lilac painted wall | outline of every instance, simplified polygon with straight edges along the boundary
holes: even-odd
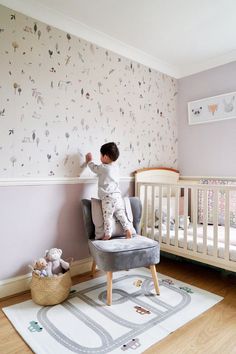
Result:
[[[178,80],[178,125],[179,147],[179,169],[181,174],[187,176],[236,176],[236,119],[222,121],[211,123],[188,126],[187,103],[191,101],[222,94],[236,91],[236,61],[228,64],[190,76]]]
[[[0,187],[0,204],[1,226],[0,244],[1,256],[0,279],[1,280],[28,273],[29,269],[28,264],[32,264],[34,260],[44,255],[45,250],[54,247],[62,248],[64,259],[71,257],[75,260],[83,259],[89,256],[87,243],[82,220],[82,213],[80,204],[80,200],[84,198],[96,197],[97,187],[95,183],[80,184],[27,186]],[[123,182],[120,185],[123,195],[133,195],[133,183]]]

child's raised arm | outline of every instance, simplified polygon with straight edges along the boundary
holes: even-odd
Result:
[[[92,159],[92,155],[91,153],[87,153],[85,156],[86,162],[91,171],[97,174],[99,174],[101,169],[101,167],[100,166],[93,163],[92,161],[93,157]]]

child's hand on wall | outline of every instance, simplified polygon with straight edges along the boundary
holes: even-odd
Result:
[[[87,153],[85,157],[86,159],[86,163],[90,162],[91,160],[92,162],[92,154],[91,153]]]

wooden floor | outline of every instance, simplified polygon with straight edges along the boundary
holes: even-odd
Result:
[[[157,269],[161,273],[209,291],[224,297],[224,300],[219,303],[198,317],[174,332],[157,344],[148,349],[144,354],[191,354],[196,353],[205,354],[227,354],[236,353],[236,274],[231,274],[184,261],[180,262],[163,257]],[[0,354],[24,354],[33,353],[30,349],[16,332],[1,310],[0,313]],[[0,308],[24,301],[30,298],[30,294],[26,293],[5,300],[0,302]],[[73,279],[74,284],[90,279],[90,275],[83,275]],[[96,277],[103,274],[100,272],[96,272]]]

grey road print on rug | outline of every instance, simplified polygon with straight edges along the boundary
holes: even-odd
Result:
[[[146,323],[136,324],[110,313],[109,308],[99,305],[96,300],[91,299],[85,294],[98,287],[97,286],[93,286],[77,293],[72,297],[78,297],[90,306],[95,306],[97,311],[102,312],[104,316],[121,325],[130,329],[128,333],[114,340],[108,331],[94,320],[85,314],[68,301],[65,302],[61,305],[72,314],[84,322],[88,327],[97,332],[101,339],[101,346],[98,348],[90,348],[84,347],[68,338],[51,322],[47,316],[47,314],[51,307],[45,307],[39,310],[37,317],[38,321],[42,324],[43,328],[56,340],[62,345],[76,353],[95,353],[100,354],[109,353],[111,350],[123,345],[127,342],[134,340],[139,334],[144,332],[158,323],[169,317],[183,308],[191,301],[190,295],[185,291],[163,282],[160,285],[168,288],[181,295],[182,300],[177,306],[171,306],[160,300],[151,291],[154,287],[151,278],[146,276],[140,290],[130,294],[123,290],[115,289],[113,290],[113,294],[118,294],[120,295],[119,299],[113,301],[113,306],[118,303],[124,303],[130,300],[133,304],[146,309],[155,315],[155,317]],[[138,297],[141,295],[148,297],[154,304],[158,304],[164,311],[159,310],[154,306],[148,305]],[[134,281],[136,277],[132,275],[128,275],[114,281],[114,285],[124,279]],[[99,299],[104,303],[106,303],[106,291],[102,291],[99,295]],[[99,287],[104,288],[107,283],[102,283]],[[138,341],[136,338],[136,344]]]

